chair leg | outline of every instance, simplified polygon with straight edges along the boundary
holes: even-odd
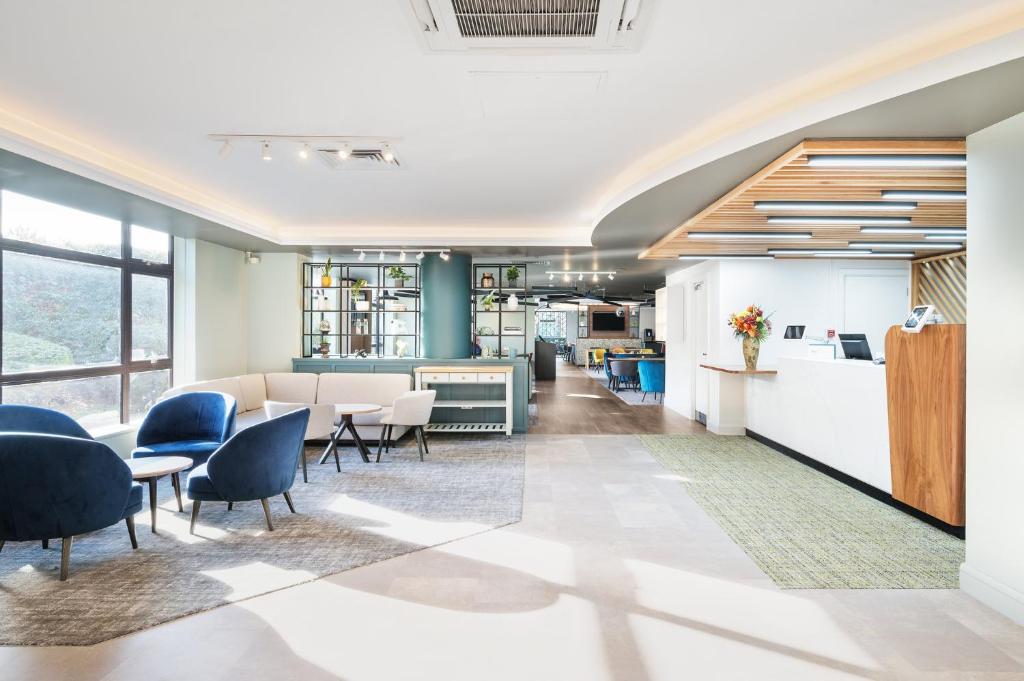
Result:
[[[134,516],[130,515],[125,518],[131,544],[133,549],[138,549],[138,545],[135,526]]]
[[[229,511],[233,510],[233,502],[228,501],[228,509]]]
[[[424,459],[424,455],[420,431],[418,425],[414,430],[419,456],[421,463]]]
[[[303,482],[308,484],[307,463],[305,453],[305,443],[301,442],[299,448],[299,460],[301,465],[303,477]]]
[[[271,518],[270,510],[268,501],[265,497],[261,501],[265,515],[267,525],[269,532],[274,530]]]
[[[201,501],[196,499],[193,503],[191,515],[190,526],[190,534],[194,535],[194,532],[201,505]]]
[[[647,393],[646,390],[643,394],[642,398],[642,402],[644,402],[646,398]]]
[[[43,550],[44,549],[49,549],[49,539],[44,539],[41,542]]]
[[[60,581],[64,581],[68,580],[71,550],[73,542],[73,536],[62,537],[61,561],[60,570]]]
[[[1,552],[5,543],[5,540],[0,540],[0,550]]]
[[[291,513],[295,514],[296,512],[291,496],[289,491],[285,491],[283,494]]]
[[[393,425],[388,424],[387,429],[387,435],[385,439],[385,453],[388,453],[391,442],[391,439],[393,431]]]
[[[428,455],[430,454],[428,445],[427,440],[426,432],[425,431],[424,426],[419,426],[419,430],[424,450]]]
[[[381,459],[381,454],[383,450],[384,446],[386,433],[387,429],[387,424],[381,426],[381,432],[379,437],[378,448],[376,456],[376,463],[379,463]]]

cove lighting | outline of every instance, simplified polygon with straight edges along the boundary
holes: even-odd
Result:
[[[967,163],[966,155],[943,155],[924,154],[920,155],[808,155],[807,165],[814,167],[900,167],[917,168],[921,167],[932,168],[965,168]]]
[[[699,255],[689,254],[677,256],[679,260],[687,261],[696,260],[769,260],[773,259],[771,255],[755,254],[701,254]]]
[[[878,227],[862,226],[859,231],[863,234],[888,234],[892,235],[901,234],[918,234],[943,236],[953,238],[966,237],[966,229],[957,227],[940,227],[918,226],[896,227]]]
[[[840,211],[856,211],[860,210],[879,211],[914,210],[918,205],[913,202],[856,201],[757,201],[754,205],[755,209],[762,210],[827,211],[831,210]]]
[[[826,225],[900,225],[911,223],[911,217],[865,216],[768,216],[766,221],[770,224],[780,224],[803,225],[809,224]]]
[[[943,249],[958,248],[962,246],[961,242],[953,241],[934,241],[930,242],[922,241],[890,242],[861,242],[850,242],[850,247],[889,249],[889,248],[904,249]]]
[[[967,197],[966,191],[926,190],[882,190],[882,198],[889,199],[915,201],[965,201]]]
[[[687,234],[687,239],[705,239],[724,240],[729,239],[768,240],[791,239],[808,239],[812,238],[812,233],[808,232],[691,232]]]

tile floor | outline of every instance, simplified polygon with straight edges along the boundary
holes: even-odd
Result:
[[[190,617],[89,648],[0,648],[0,679],[73,681],[271,679],[376,681],[406,679],[558,681],[739,680],[919,679],[940,680],[1024,679],[1024,630],[957,591],[782,591],[775,587],[699,508],[631,435],[529,435],[524,522]]]

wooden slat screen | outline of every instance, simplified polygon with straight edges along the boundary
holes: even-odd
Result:
[[[947,323],[966,324],[967,297],[966,252],[947,255],[913,262],[913,305],[923,304],[932,305],[943,315]]]

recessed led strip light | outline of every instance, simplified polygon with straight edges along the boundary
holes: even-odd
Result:
[[[773,256],[762,254],[685,254],[678,256],[678,259],[683,261],[698,260],[771,260]]]
[[[817,154],[808,156],[807,165],[814,167],[861,167],[878,168],[893,167],[916,168],[964,168],[967,164],[966,155],[958,154],[884,155],[886,154],[846,155]]]
[[[896,235],[909,234],[934,235],[940,238],[966,238],[967,233],[966,228],[960,227],[913,226],[899,227],[882,227],[862,226],[859,231],[863,234],[879,234]]]
[[[829,258],[912,258],[916,255],[912,252],[878,252],[863,248],[850,248],[848,249],[769,249],[768,254],[775,256],[805,256]]]
[[[917,206],[916,202],[874,201],[756,201],[754,205],[755,209],[769,211],[857,211],[861,210],[876,211],[885,211],[914,210]]]
[[[940,234],[927,234],[923,237],[927,240],[940,241],[953,241],[962,242],[967,240],[967,235],[965,234],[955,236]]]
[[[897,216],[892,217],[886,216],[767,216],[767,223],[773,224],[805,225],[809,224],[824,225],[906,225],[911,223],[911,217]]]
[[[946,242],[938,241],[929,242],[925,241],[884,242],[886,241],[870,242],[855,241],[850,243],[850,248],[892,249],[924,249],[947,250],[954,248],[961,248],[962,242],[950,241]]]
[[[926,190],[883,190],[881,193],[883,199],[888,199],[910,201],[966,201],[967,196],[966,191]]]
[[[688,239],[703,240],[725,240],[729,239],[744,240],[760,240],[765,241],[787,239],[809,239],[813,236],[811,232],[690,232],[686,234]]]

